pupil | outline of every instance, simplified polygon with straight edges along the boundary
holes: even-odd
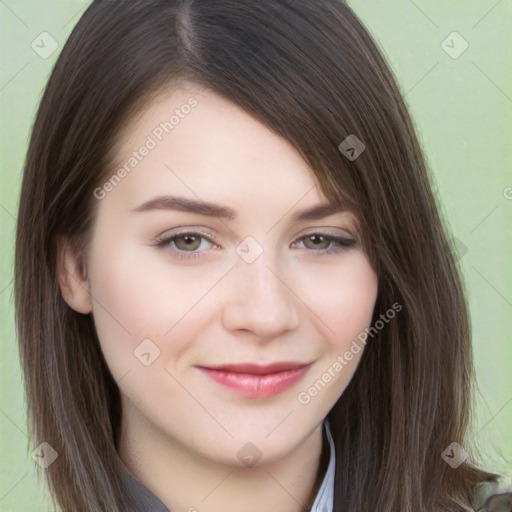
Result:
[[[186,250],[192,250],[197,249],[200,243],[200,237],[193,235],[182,235],[176,239],[175,243],[177,247]]]
[[[330,241],[325,237],[321,235],[316,235],[312,234],[314,235],[310,235],[305,239],[310,241],[309,242],[311,245],[310,249],[311,248],[317,248],[315,249],[323,248],[327,248],[327,247],[330,243]]]

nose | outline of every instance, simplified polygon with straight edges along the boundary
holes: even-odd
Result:
[[[298,300],[279,273],[269,267],[269,260],[264,253],[250,264],[240,258],[235,263],[235,268],[230,272],[229,281],[226,285],[222,317],[225,328],[231,331],[247,331],[266,341],[287,332],[298,328],[299,322],[299,307]]]

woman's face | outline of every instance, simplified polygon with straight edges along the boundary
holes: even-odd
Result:
[[[363,350],[355,351],[353,341],[371,322],[378,286],[377,277],[357,242],[358,234],[352,213],[318,208],[327,203],[310,168],[288,142],[282,139],[233,104],[212,93],[189,84],[157,98],[123,133],[111,179],[96,189],[97,216],[87,256],[86,295],[77,309],[91,311],[105,358],[122,394],[124,429],[134,429],[141,435],[155,436],[219,462],[246,466],[247,454],[258,464],[278,460],[303,442],[318,427],[352,378]],[[348,350],[353,357],[343,357]]]

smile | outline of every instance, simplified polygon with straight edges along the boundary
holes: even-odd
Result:
[[[218,383],[233,390],[243,396],[251,398],[267,398],[278,394],[288,389],[296,383],[303,377],[310,367],[312,363],[277,363],[263,366],[250,363],[235,365],[228,365],[216,367],[211,367],[197,366],[200,370],[213,380]]]

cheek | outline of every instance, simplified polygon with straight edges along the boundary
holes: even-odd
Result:
[[[165,257],[154,257],[151,248],[124,243],[121,237],[116,240],[98,239],[91,254],[89,278],[93,300],[93,317],[103,353],[114,377],[120,377],[133,368],[141,369],[140,362],[135,359],[139,346],[148,348],[150,353],[159,355],[153,367],[173,366],[173,362],[190,344],[190,339],[204,326],[196,316],[205,296],[226,269],[219,268],[207,273],[190,268],[185,270],[169,264]]]
[[[371,266],[361,253],[357,253],[345,259],[344,263],[332,268],[324,274],[316,273],[317,292],[309,296],[315,315],[310,318],[316,318],[316,327],[323,335],[324,343],[322,355],[315,365],[314,370],[305,382],[297,396],[298,403],[314,417],[325,417],[345,390],[353,376],[366,346],[358,338],[371,323],[378,290],[378,279]]]
[[[89,279],[93,301],[93,313],[95,325],[103,352],[114,377],[121,375],[131,368],[136,360],[133,352],[142,341],[150,338],[158,348],[160,335],[171,328],[175,310],[179,309],[179,302],[186,299],[167,283],[164,277],[145,262],[142,256],[146,248],[123,244],[122,238],[105,240],[98,238],[91,254]]]
[[[315,282],[309,294],[309,302],[318,319],[323,326],[322,330],[332,349],[340,350],[350,344],[353,339],[370,324],[373,313],[378,290],[378,280],[374,271],[362,253],[357,252],[347,256],[344,262],[315,273]]]

